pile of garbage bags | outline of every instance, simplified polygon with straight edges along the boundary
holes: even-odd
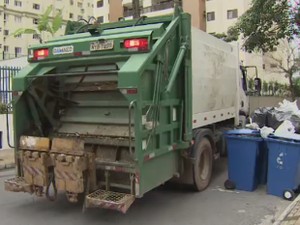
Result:
[[[250,124],[247,124],[246,127],[260,130],[263,137],[267,136],[271,133],[273,133],[277,136],[300,139],[300,111],[297,105],[297,101],[291,102],[287,100],[283,100],[283,102],[279,103],[279,107],[262,107],[255,110],[250,119]]]

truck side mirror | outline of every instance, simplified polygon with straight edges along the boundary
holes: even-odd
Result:
[[[262,82],[260,78],[255,78],[254,81],[254,85],[256,92],[260,95],[262,87]]]

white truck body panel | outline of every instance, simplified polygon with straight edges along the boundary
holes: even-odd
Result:
[[[240,83],[240,71],[239,64],[238,47],[224,42],[196,28],[192,28],[192,71],[193,105],[193,128],[201,127],[229,119],[234,118],[236,126],[239,121]]]

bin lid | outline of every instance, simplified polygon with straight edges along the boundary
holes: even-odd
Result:
[[[251,135],[256,136],[260,134],[261,133],[257,130],[245,129],[234,129],[236,130],[231,130],[226,132],[226,135],[246,135],[253,136]]]
[[[300,143],[300,138],[299,134],[291,134],[284,136],[277,136],[274,134],[270,134],[268,137],[268,139],[273,139],[285,141],[290,141]]]

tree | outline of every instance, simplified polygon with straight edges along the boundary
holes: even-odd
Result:
[[[297,48],[293,46],[287,41],[280,41],[281,43],[280,48],[279,46],[276,53],[273,52],[264,54],[266,59],[267,59],[268,64],[272,65],[272,68],[269,69],[271,72],[279,74],[284,74],[285,76],[288,80],[289,86],[289,90],[291,94],[292,99],[294,100],[296,96],[296,90],[295,79],[293,79],[293,75],[294,76],[296,72],[300,71],[300,60],[297,55]]]
[[[53,20],[50,16],[50,15],[53,10],[53,6],[51,5],[50,5],[43,14],[42,14],[38,20],[38,23],[37,28],[33,29],[34,28],[21,28],[16,30],[13,34],[13,36],[17,36],[21,34],[38,34],[39,36],[40,43],[44,42],[43,41],[41,36],[43,32],[51,33],[52,38],[60,28],[63,22],[62,14],[61,10],[57,12],[53,18]]]
[[[254,52],[252,51],[263,53],[269,58],[273,72],[283,74],[288,79],[290,92],[293,99],[295,98],[295,88],[293,76],[299,69],[298,63],[299,59],[296,57],[295,50],[291,45],[291,41],[300,34],[300,4],[299,0],[289,1],[291,0],[252,0],[252,5],[238,20],[234,26],[229,28],[226,36],[230,36],[230,34],[240,35],[243,40],[243,44],[242,46],[248,53]],[[274,51],[279,44],[284,44],[286,46],[283,50],[282,55],[278,56]]]
[[[275,46],[279,45],[279,41],[283,39],[291,40],[296,36],[294,35],[299,35],[300,17],[300,6],[299,2],[295,2],[287,0],[252,0],[252,5],[239,19],[235,26],[231,27],[228,32],[236,31],[241,34],[244,41],[243,47],[246,51],[250,52],[257,51],[268,52],[273,50]]]
[[[133,18],[139,18],[140,16],[140,0],[132,0],[133,12]]]

